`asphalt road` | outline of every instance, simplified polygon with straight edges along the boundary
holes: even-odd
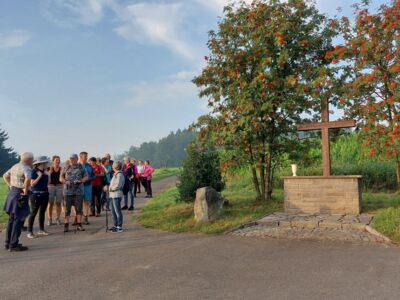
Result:
[[[105,232],[105,218],[92,218],[93,223],[82,233],[62,235],[62,227],[50,227],[51,236],[30,240],[23,237],[22,242],[31,248],[26,253],[10,253],[4,250],[0,251],[0,299],[189,299],[398,299],[400,295],[400,248],[375,245],[362,245],[342,243],[243,238],[239,237],[175,234],[146,229],[134,223],[126,212],[125,224],[128,230],[120,234]],[[154,184],[155,190],[159,191],[174,183],[174,178],[169,178]],[[145,203],[145,199],[139,199],[139,209]],[[4,243],[4,233],[1,233],[0,243]]]

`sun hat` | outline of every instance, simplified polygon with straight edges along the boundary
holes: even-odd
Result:
[[[43,163],[50,163],[50,159],[46,156],[39,156],[37,157],[36,157],[33,163],[33,165],[35,165]]]
[[[78,155],[76,154],[72,154],[68,157],[71,159],[78,159]]]

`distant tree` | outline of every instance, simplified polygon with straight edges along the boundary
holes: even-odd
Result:
[[[163,138],[156,142],[147,142],[143,143],[138,147],[133,146],[122,156],[127,155],[138,160],[150,160],[153,166],[157,168],[166,167],[180,167],[183,159],[187,156],[186,150],[189,143],[195,139],[197,133],[186,130],[179,130],[175,132],[171,132],[168,136]]]
[[[5,142],[7,141],[9,137],[7,133],[2,129],[0,129],[0,175],[1,175],[5,172],[14,164],[18,161],[18,157],[16,152],[12,148],[8,147],[5,146]]]

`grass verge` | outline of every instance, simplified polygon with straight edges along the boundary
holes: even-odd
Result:
[[[224,197],[229,200],[229,206],[225,208],[224,215],[221,219],[214,222],[197,224],[194,220],[193,203],[184,203],[176,202],[178,192],[176,186],[170,189],[151,200],[145,207],[139,217],[139,222],[146,227],[160,229],[165,231],[180,232],[190,232],[210,234],[218,234],[237,227],[241,225],[258,219],[273,212],[282,210],[282,192],[278,191],[274,196],[274,200],[268,204],[259,203],[255,202],[255,195],[251,188],[246,181],[232,180],[228,185],[223,194]]]
[[[0,228],[3,228],[8,219],[8,215],[3,211],[4,204],[8,193],[8,189],[7,186],[2,178],[0,178]]]
[[[180,171],[180,168],[159,168],[161,169],[156,169],[153,175],[153,182],[155,182],[163,179],[169,177],[178,175]]]

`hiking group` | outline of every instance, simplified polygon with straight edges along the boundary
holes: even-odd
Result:
[[[9,216],[6,233],[5,249],[12,252],[29,250],[18,241],[22,232],[26,228],[28,238],[36,238],[32,228],[36,217],[39,213],[39,227],[38,236],[46,236],[50,234],[45,230],[45,216],[47,210],[48,218],[48,226],[64,224],[64,234],[70,231],[70,218],[73,207],[75,212],[74,223],[76,231],[84,231],[83,225],[89,225],[89,217],[100,217],[103,210],[111,210],[113,217],[113,223],[112,232],[123,232],[123,217],[122,210],[134,210],[136,194],[141,193],[141,186],[145,188],[147,198],[152,198],[152,175],[154,170],[149,161],[139,161],[137,165],[135,160],[128,157],[124,157],[124,163],[111,160],[111,156],[107,154],[102,158],[92,157],[88,159],[88,153],[71,154],[68,161],[62,167],[60,156],[54,155],[51,160],[45,156],[34,157],[30,152],[21,153],[21,161],[3,175],[4,181],[10,189],[3,209]],[[56,209],[56,216],[53,220],[54,205]],[[28,220],[28,227],[24,227],[25,220]],[[63,223],[61,219],[62,211],[64,216]]]

